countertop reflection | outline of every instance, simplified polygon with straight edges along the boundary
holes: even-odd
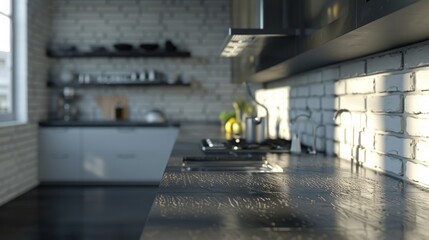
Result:
[[[188,131],[198,135],[188,127],[184,126],[163,178],[141,239],[280,239],[291,238],[380,239],[424,239],[429,237],[429,209],[427,205],[429,198],[428,190],[376,172],[356,166],[351,162],[321,155],[305,155],[297,156],[285,154],[271,154],[266,157],[281,166],[284,172],[280,173],[229,172],[211,172],[181,171],[179,163],[182,155],[188,153],[199,154],[194,148],[199,146],[196,140],[194,144],[185,136]]]

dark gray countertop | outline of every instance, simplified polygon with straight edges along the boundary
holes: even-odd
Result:
[[[285,154],[273,154],[266,156],[272,161],[283,167],[284,173],[214,172],[181,172],[181,157],[188,155],[201,155],[199,148],[199,140],[204,137],[220,137],[215,126],[182,126],[180,134],[165,172],[142,235],[142,239],[309,239],[429,239],[429,190],[376,172],[356,166],[347,161],[320,155],[306,155],[296,156]]]
[[[65,121],[50,120],[39,122],[39,126],[48,127],[179,127],[181,123],[177,122],[155,123],[150,123],[142,121],[113,121],[103,120],[95,121],[91,120],[69,121]]]

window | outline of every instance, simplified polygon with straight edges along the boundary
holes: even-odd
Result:
[[[27,11],[26,4],[27,0],[0,0],[0,122],[17,122],[21,123],[26,122],[28,118],[27,113],[27,26]]]
[[[13,34],[13,29],[12,0],[0,0],[0,120],[10,120],[14,119],[14,95],[13,72],[13,48],[12,44]]]

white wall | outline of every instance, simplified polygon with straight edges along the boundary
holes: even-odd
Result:
[[[45,55],[45,44],[48,40],[50,35],[50,0],[28,0],[28,96],[29,120],[28,124],[9,127],[0,127],[0,205],[37,185],[38,183],[38,162],[37,155],[38,121],[46,117],[47,113],[47,107],[49,94],[46,88],[46,76],[49,66],[49,62]]]
[[[258,90],[257,98],[269,106],[271,114],[270,119],[271,135],[275,133],[275,121],[281,118],[280,131],[282,137],[290,139],[291,133],[299,132],[302,142],[308,145],[312,145],[312,134],[313,126],[320,124],[324,126],[317,130],[317,149],[340,157],[348,160],[354,159],[364,166],[425,185],[429,187],[429,161],[427,157],[429,152],[429,42],[420,44],[411,46],[319,69],[268,84],[267,89]],[[293,125],[288,122],[300,113],[308,113],[309,109],[312,113],[311,122],[305,120]],[[344,108],[349,109],[352,113],[343,113],[334,124],[333,118],[335,111]]]
[[[144,113],[153,108],[158,108],[166,112],[168,118],[175,120],[217,120],[220,111],[232,109],[232,101],[237,97],[244,95],[244,90],[243,86],[230,83],[230,59],[220,58],[220,48],[226,36],[229,23],[229,0],[124,0],[120,1],[102,0],[93,0],[89,1],[81,0],[53,0],[53,44],[71,44],[79,46],[101,45],[110,46],[118,42],[132,43],[135,47],[144,42],[149,43],[155,42],[163,45],[166,40],[170,39],[181,49],[191,51],[192,58],[175,59],[169,58],[107,58],[61,59],[54,62],[53,71],[69,70],[76,72],[95,72],[106,73],[114,71],[137,72],[142,70],[155,69],[166,74],[171,78],[181,74],[184,80],[196,83],[192,88],[175,87],[135,87],[131,88],[119,87],[114,88],[78,89],[79,93],[82,97],[78,103],[83,118],[90,119],[99,115],[95,98],[99,96],[127,96],[130,107],[130,118],[134,120],[142,119]]]

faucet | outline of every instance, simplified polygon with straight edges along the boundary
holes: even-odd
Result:
[[[347,109],[340,109],[336,111],[334,116],[333,118],[334,124],[335,122],[335,121],[337,118],[338,117],[343,113],[346,112],[350,114],[351,116],[351,111]],[[351,152],[350,155],[352,161],[353,159],[353,142],[352,144]],[[351,141],[354,141],[354,132],[353,130],[353,134],[352,138],[353,140]]]
[[[318,128],[322,127],[324,128],[326,127],[322,124],[319,124],[315,127],[313,124],[313,140],[311,149],[307,150],[309,151],[309,154],[317,154],[316,145],[316,135]]]
[[[336,111],[334,116],[333,119],[334,123],[335,121],[337,118],[337,117],[341,115],[342,113],[347,112],[350,114],[351,114],[351,111],[347,109],[340,109]]]

